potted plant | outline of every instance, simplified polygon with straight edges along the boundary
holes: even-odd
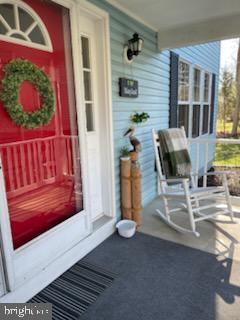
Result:
[[[120,157],[122,161],[126,161],[130,159],[130,152],[128,147],[127,146],[123,146],[120,151]]]
[[[130,117],[130,121],[134,124],[136,125],[141,124],[147,121],[150,117],[148,113],[147,112],[137,113],[139,112],[134,112]]]

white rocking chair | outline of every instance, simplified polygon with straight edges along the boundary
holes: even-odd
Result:
[[[152,134],[154,145],[156,161],[156,166],[158,175],[159,191],[159,195],[163,198],[164,212],[156,210],[162,219],[171,227],[180,232],[193,234],[199,238],[200,233],[196,231],[196,223],[205,220],[215,220],[216,216],[220,214],[226,214],[230,216],[231,219],[234,223],[234,215],[232,209],[227,181],[226,172],[207,172],[202,175],[222,175],[223,179],[223,183],[222,186],[216,187],[198,187],[196,184],[196,175],[192,174],[190,179],[186,178],[166,179],[163,169],[162,153],[158,133],[153,128]],[[189,219],[190,227],[186,228],[181,226],[172,220],[172,214],[183,211],[187,212]],[[217,208],[216,201],[213,201],[209,204],[200,205],[201,200],[216,200],[220,198],[224,198],[226,204],[226,208]],[[178,203],[174,209],[169,209],[169,200],[177,200]],[[207,214],[203,211],[214,207],[218,210],[216,212]],[[186,144],[188,146],[184,128],[180,128],[184,131],[184,136],[186,140]]]

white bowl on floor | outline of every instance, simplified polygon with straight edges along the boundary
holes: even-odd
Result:
[[[119,221],[116,225],[116,227],[118,230],[119,235],[123,236],[121,237],[129,238],[133,236],[135,234],[136,230],[136,226],[137,226],[136,222],[135,222],[131,220],[125,220],[127,219]]]

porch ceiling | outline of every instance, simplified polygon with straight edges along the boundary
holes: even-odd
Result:
[[[140,20],[147,25],[158,32],[159,44],[159,50],[172,48],[218,40],[240,36],[240,0],[234,0],[173,0],[142,0],[106,0],[111,4]]]

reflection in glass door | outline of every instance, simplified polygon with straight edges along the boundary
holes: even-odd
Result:
[[[27,2],[38,14],[45,24],[48,35],[34,33],[36,38],[31,41],[31,45],[7,40],[0,42],[0,78],[4,78],[4,66],[12,60],[20,57],[33,63],[44,71],[50,79],[55,97],[56,111],[48,124],[35,129],[26,129],[16,124],[9,116],[2,101],[0,101],[0,115],[2,124],[0,128],[0,152],[3,169],[13,241],[15,249],[21,246],[60,223],[83,210],[83,203],[79,143],[72,62],[70,24],[68,10],[49,1],[45,1],[43,6],[38,0],[28,0]],[[24,81],[19,88],[19,99],[24,111],[33,111],[41,107],[43,102],[36,88],[29,81]],[[30,17],[28,12],[24,16],[24,10],[20,7],[17,12],[20,26],[28,31],[34,28],[34,16]],[[34,48],[32,42],[36,41],[36,47],[41,39],[51,38],[53,51]],[[14,9],[12,3],[1,6],[2,21],[9,21]],[[0,32],[4,32],[4,28],[0,28]]]

